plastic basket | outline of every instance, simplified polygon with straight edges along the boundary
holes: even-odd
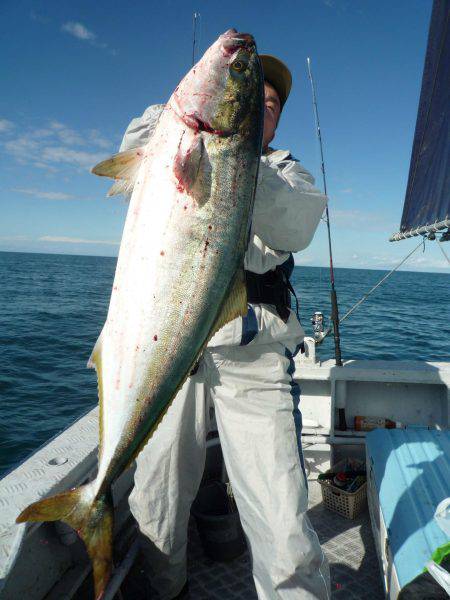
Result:
[[[367,504],[367,482],[365,482],[354,492],[348,492],[336,486],[328,480],[320,481],[323,502],[327,508],[349,519],[353,519],[361,513],[365,508]],[[335,464],[328,472],[335,472],[343,469],[349,465],[349,460],[346,459]],[[350,465],[352,469],[360,469],[364,464],[359,461],[350,461]]]

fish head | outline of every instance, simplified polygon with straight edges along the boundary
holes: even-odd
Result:
[[[204,131],[221,136],[227,136],[239,133],[244,129],[253,130],[257,138],[263,125],[263,96],[264,90],[262,69],[257,52],[254,38],[248,33],[239,33],[234,29],[230,29],[219,37],[181,82],[170,99],[169,106],[188,126],[197,131]]]

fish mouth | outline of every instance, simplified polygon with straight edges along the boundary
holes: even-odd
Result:
[[[252,35],[247,33],[238,33],[235,29],[231,29],[221,35],[222,47],[222,52],[224,56],[230,56],[239,50],[254,51],[256,47],[255,41]]]
[[[169,105],[175,115],[179,119],[188,127],[196,133],[203,132],[223,137],[231,134],[224,130],[216,129],[208,122],[201,118],[197,112],[187,113],[182,110],[180,106],[179,98],[175,95],[174,101]]]
[[[224,136],[228,133],[222,130],[214,129],[210,124],[203,120],[198,117],[198,115],[192,114],[191,115],[185,114],[182,118],[183,122],[192,129],[193,129],[197,132],[204,132],[220,136]]]

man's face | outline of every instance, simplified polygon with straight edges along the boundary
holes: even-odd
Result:
[[[264,82],[265,102],[264,124],[263,141],[263,150],[266,150],[270,142],[273,140],[281,111],[280,100],[275,88],[269,82]]]

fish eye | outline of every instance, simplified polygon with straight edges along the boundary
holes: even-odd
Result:
[[[239,60],[236,60],[230,65],[233,70],[239,73],[243,71],[244,70],[246,66],[244,62],[243,61],[238,59]]]

